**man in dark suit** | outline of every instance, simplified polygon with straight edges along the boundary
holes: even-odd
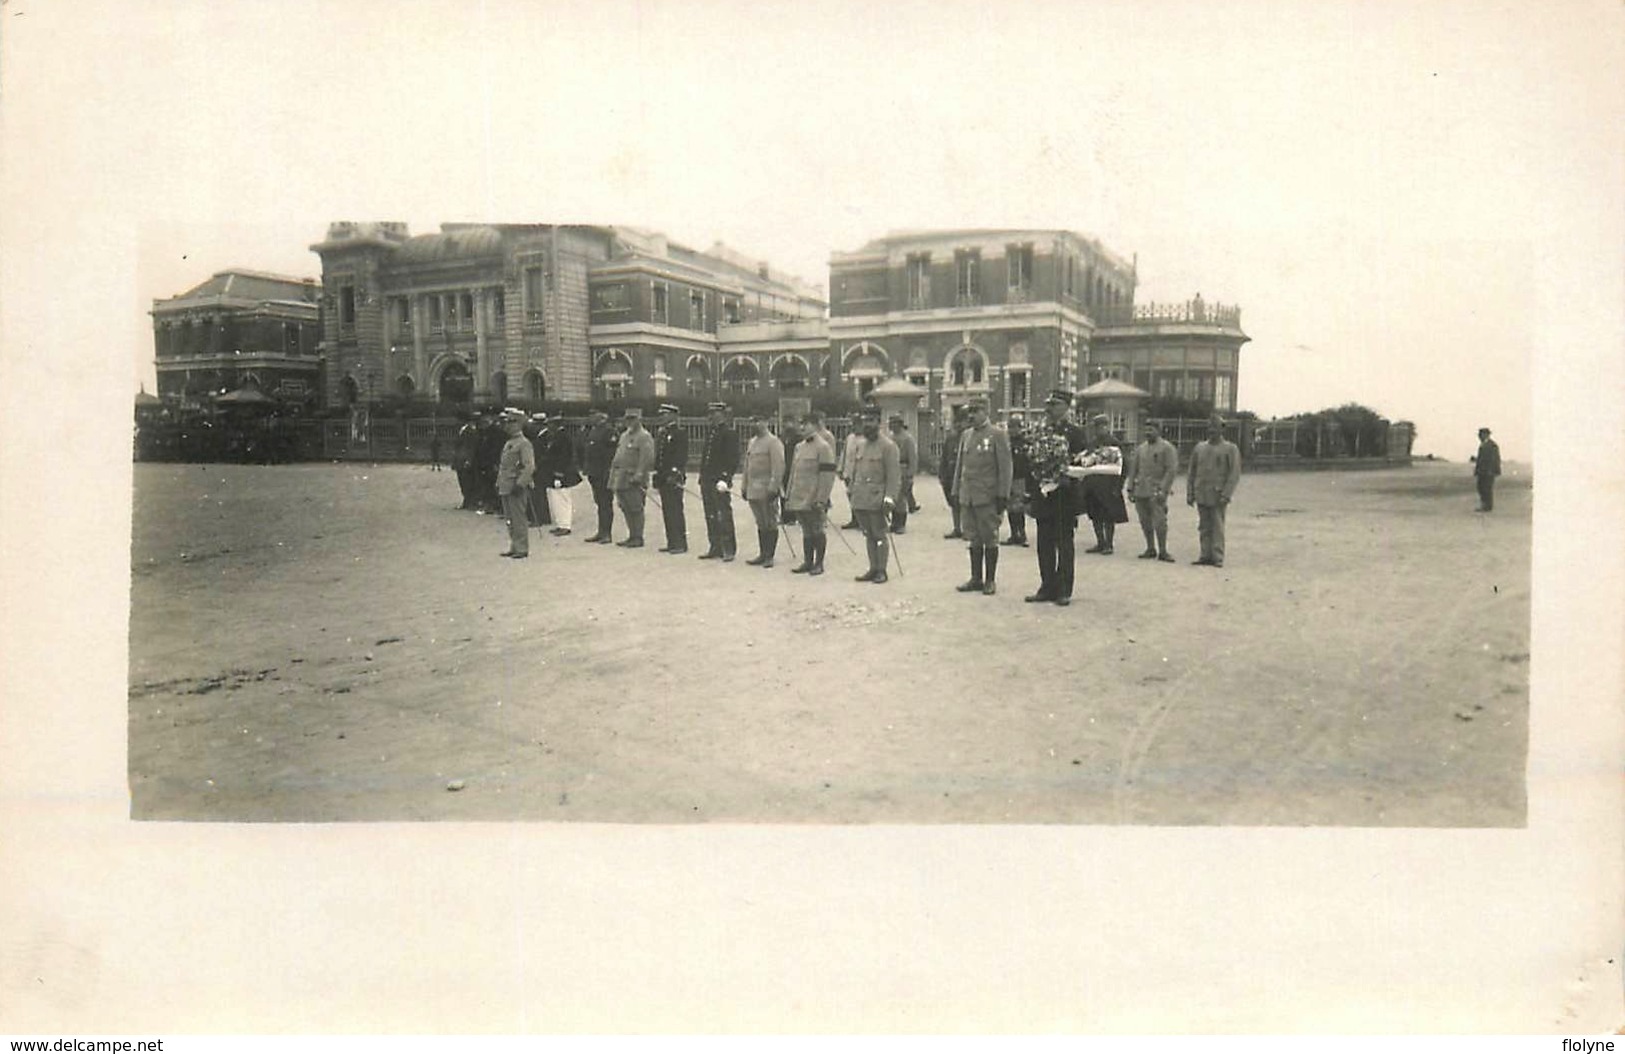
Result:
[[[660,501],[666,541],[659,552],[675,554],[687,552],[685,511],[683,503],[688,455],[688,439],[686,429],[678,422],[679,408],[672,404],[661,404],[658,408],[654,433],[656,450],[654,484]]]
[[[699,559],[721,559],[725,562],[733,561],[737,550],[731,501],[733,475],[739,470],[740,456],[739,440],[730,419],[730,408],[724,402],[713,402],[708,405],[708,427],[699,475],[708,539],[708,550]]]
[[[618,441],[618,435],[605,410],[595,407],[590,414],[588,431],[584,441],[583,459],[584,469],[592,491],[597,513],[597,532],[584,540],[589,543],[609,544],[612,539],[613,515],[613,494],[608,484],[610,468]]]
[[[545,414],[538,414],[540,429],[537,448],[538,452],[537,489],[543,496],[537,504],[545,503],[552,526],[550,533],[555,536],[565,536],[571,534],[574,515],[573,489],[581,480],[574,443],[562,421],[548,419]]]
[[[1480,504],[1476,512],[1488,512],[1494,509],[1494,488],[1495,480],[1501,473],[1501,461],[1498,445],[1491,437],[1490,428],[1480,428],[1477,433],[1481,444],[1474,459],[1475,467],[1475,475]]]

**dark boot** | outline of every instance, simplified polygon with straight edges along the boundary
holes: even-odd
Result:
[[[961,516],[960,507],[956,504],[950,506],[952,521],[952,530],[943,536],[946,538],[954,539],[963,537],[961,526]]]
[[[757,530],[759,552],[757,557],[745,561],[748,565],[757,566],[763,565],[768,559],[767,552],[768,548],[767,533],[761,530]]]
[[[821,575],[824,571],[824,557],[827,544],[827,537],[820,537],[809,542],[811,567],[808,575]]]
[[[1097,544],[1083,551],[1087,553],[1094,554],[1101,553],[1105,547],[1105,543],[1104,536],[1101,524],[1097,521],[1091,520],[1091,526],[1094,532]]]
[[[1115,522],[1107,521],[1102,525],[1103,537],[1103,546],[1100,551],[1102,555],[1111,555],[1114,550]]]
[[[972,545],[969,549],[971,572],[970,580],[956,587],[957,591],[966,593],[973,592],[980,592],[984,586],[983,574],[984,546]]]
[[[984,574],[983,594],[990,596],[996,594],[995,580],[999,554],[997,547],[986,547],[984,555],[984,561],[985,565]]]
[[[779,532],[776,530],[764,532],[765,551],[765,558],[760,565],[764,568],[773,568],[776,555],[777,544],[779,539]]]

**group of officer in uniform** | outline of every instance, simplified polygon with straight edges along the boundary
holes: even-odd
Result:
[[[1174,563],[1167,544],[1167,504],[1178,470],[1178,451],[1148,421],[1143,443],[1130,450],[1100,414],[1082,426],[1071,417],[1073,393],[1055,388],[1046,399],[1043,418],[1025,427],[994,424],[985,398],[961,406],[945,437],[938,473],[954,522],[946,537],[968,542],[970,574],[958,591],[996,595],[1000,546],[1027,546],[1026,518],[1035,523],[1039,586],[1025,601],[1070,605],[1074,586],[1076,520],[1087,516],[1096,536],[1088,554],[1112,555],[1116,524],[1129,522],[1125,497],[1135,505],[1146,546],[1139,557]],[[811,410],[786,430],[789,446],[771,430],[767,414],[756,414],[743,450],[726,402],[711,402],[697,480],[708,542],[699,559],[732,562],[737,556],[733,508],[736,473],[757,530],[757,554],[745,563],[771,569],[784,524],[800,524],[802,549],[794,574],[823,575],[835,479],[844,483],[853,528],[863,533],[869,567],[856,581],[884,584],[894,555],[893,535],[905,533],[919,446],[899,416],[883,431],[878,408],[869,405],[839,450],[821,412]],[[573,511],[567,493],[585,475],[597,509],[597,530],[586,542],[610,544],[616,505],[628,529],[620,548],[643,547],[646,501],[653,495],[665,524],[663,554],[688,553],[684,504],[690,439],[673,404],[659,406],[652,431],[644,428],[640,409],[628,409],[619,432],[603,410],[594,409],[579,457],[563,425],[510,410],[489,424],[476,419],[459,432],[455,461],[466,508],[481,506],[490,433],[498,435],[489,488],[511,527],[508,556],[526,556],[526,524],[554,522],[553,534],[568,534]],[[1187,479],[1187,502],[1199,510],[1200,565],[1223,566],[1224,512],[1241,474],[1239,450],[1222,436],[1223,421],[1212,419],[1207,442],[1197,446]],[[1008,516],[1009,536],[1000,542],[1000,524]],[[547,502],[534,500],[532,486],[546,493]]]

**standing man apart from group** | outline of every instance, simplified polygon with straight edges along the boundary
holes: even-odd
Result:
[[[620,437],[610,469],[609,485],[615,494],[628,528],[630,537],[616,544],[622,547],[635,548],[644,546],[644,521],[647,492],[655,461],[654,438],[642,427],[641,410],[629,407],[625,413],[627,427]]]
[[[869,563],[868,571],[855,577],[857,581],[881,584],[888,580],[887,568],[889,560],[888,523],[890,510],[895,506],[901,483],[900,457],[897,445],[880,430],[880,409],[870,406],[863,411],[859,440],[850,462],[849,498],[854,514],[864,535]]]
[[[1475,512],[1493,512],[1495,479],[1501,474],[1501,460],[1498,445],[1491,437],[1491,430],[1487,427],[1478,429],[1479,448],[1473,459],[1475,467],[1474,471],[1480,503]]]
[[[499,452],[494,488],[500,499],[503,513],[506,518],[510,541],[509,548],[500,555],[517,559],[528,559],[529,525],[527,516],[535,467],[534,453],[530,440],[523,435],[523,414],[516,410],[505,412],[501,418],[501,427],[508,437]]]
[[[1200,554],[1194,565],[1222,567],[1225,556],[1225,515],[1241,475],[1241,459],[1239,448],[1223,436],[1224,420],[1215,414],[1208,422],[1206,441],[1197,444],[1193,450],[1187,477],[1187,505],[1195,505],[1198,509]]]
[[[977,397],[966,404],[970,422],[960,439],[953,490],[960,526],[969,542],[971,578],[957,589],[961,592],[979,592],[990,596],[995,594],[999,524],[1007,508],[1013,468],[1009,439],[1006,430],[990,423],[987,400]]]
[[[803,436],[789,456],[790,469],[785,498],[785,508],[795,515],[802,528],[803,552],[801,563],[792,569],[793,573],[816,576],[824,573],[823,562],[827,543],[826,522],[836,471],[836,457],[833,444],[822,429],[822,418],[810,412],[804,419]]]
[[[657,411],[654,482],[659,498],[666,540],[659,552],[677,554],[687,553],[684,489],[688,451],[687,433],[679,421],[679,406],[661,403]]]
[[[1149,421],[1144,426],[1144,439],[1137,448],[1125,481],[1125,489],[1135,505],[1138,521],[1147,544],[1139,558],[1175,562],[1167,547],[1168,520],[1168,498],[1177,475],[1178,461],[1177,449],[1162,436],[1161,429],[1157,423]]]
[[[1036,551],[1040,575],[1040,589],[1024,598],[1028,602],[1052,602],[1063,607],[1070,604],[1074,583],[1076,518],[1081,509],[1080,487],[1074,478],[1073,459],[1086,450],[1088,442],[1085,431],[1070,418],[1073,393],[1059,388],[1051,390],[1045,401],[1045,417],[1023,437],[1028,459],[1028,506],[1036,526]]]
[[[758,555],[746,564],[768,568],[773,567],[780,525],[778,504],[785,475],[785,454],[783,442],[770,431],[766,413],[756,413],[752,419],[753,434],[745,453],[742,485],[756,524],[758,539]]]
[[[699,476],[709,546],[699,559],[720,559],[729,563],[735,558],[736,544],[732,505],[732,477],[738,468],[740,455],[738,437],[729,418],[730,407],[724,402],[708,403],[708,424]]]

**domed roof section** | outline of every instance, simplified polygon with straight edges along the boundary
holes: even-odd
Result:
[[[487,226],[458,226],[446,225],[439,233],[420,235],[409,238],[399,248],[396,259],[402,262],[429,262],[491,257],[501,254],[501,233],[494,228]]]

